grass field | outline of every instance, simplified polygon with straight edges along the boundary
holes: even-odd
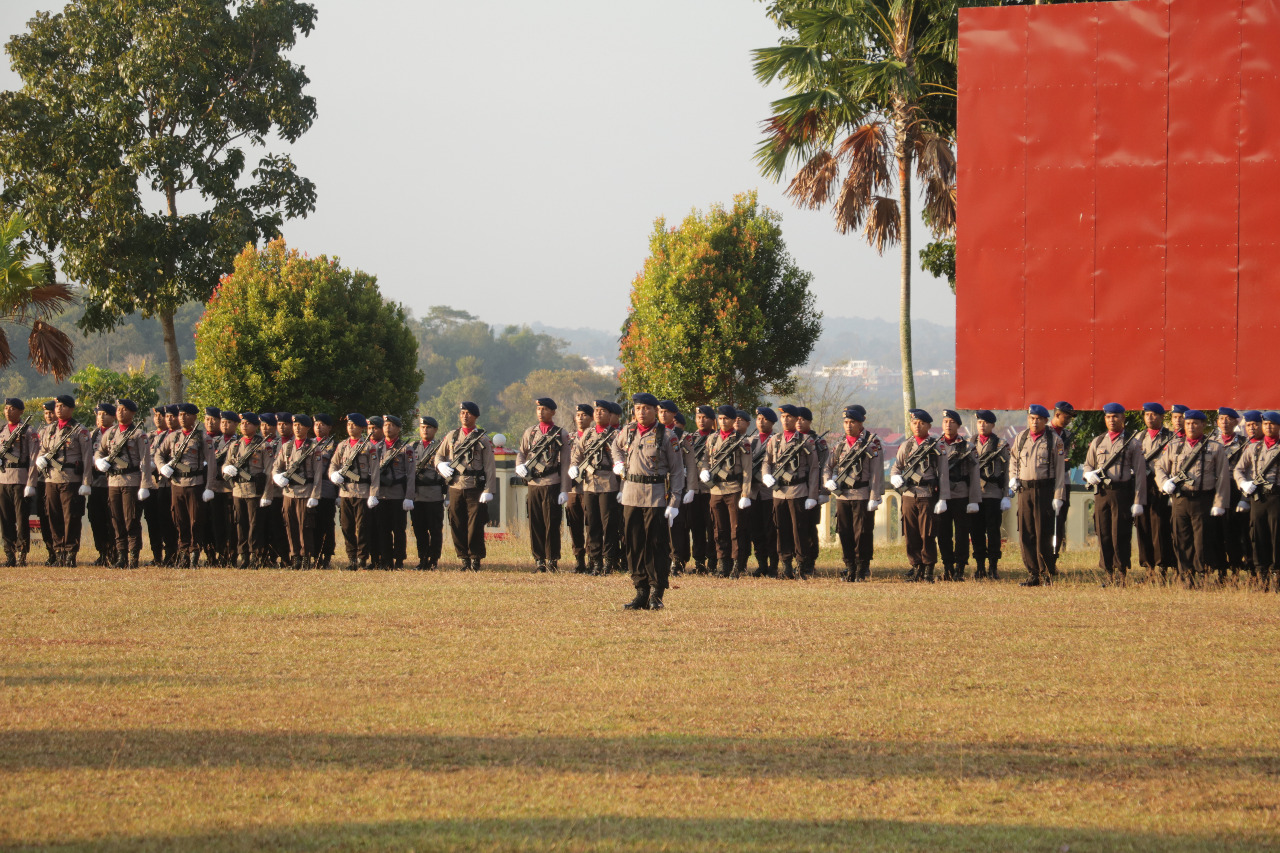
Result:
[[[1273,850],[1280,846],[1280,596],[1232,589],[1096,588],[1088,554],[1072,555],[1068,582],[1030,591],[1009,580],[995,584],[905,584],[894,572],[869,584],[836,584],[831,553],[819,564],[826,577],[812,582],[679,578],[660,613],[623,613],[631,585],[619,576],[535,575],[512,566],[516,545],[503,545],[481,573],[0,569],[0,846],[220,849],[846,850]],[[876,564],[902,564],[891,551]]]

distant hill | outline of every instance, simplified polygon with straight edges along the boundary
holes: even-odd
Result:
[[[618,358],[620,330],[611,331],[591,328],[572,328],[554,327],[538,322],[530,323],[530,328],[535,332],[549,335],[567,342],[566,352],[589,358],[606,358],[610,364],[618,365]]]

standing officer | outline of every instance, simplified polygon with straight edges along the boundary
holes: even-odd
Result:
[[[243,437],[233,445],[221,470],[232,489],[232,507],[236,545],[239,555],[239,567],[243,569],[257,569],[264,561],[266,546],[265,516],[261,509],[273,502],[274,484],[268,481],[268,474],[274,459],[264,435],[260,433],[260,416],[256,413],[248,411],[240,414],[240,427]]]
[[[167,481],[155,475],[154,464],[154,455],[168,433],[166,406],[157,406],[152,409],[153,429],[148,435],[147,451],[150,458],[146,467],[148,472],[143,478],[142,487],[149,492],[142,505],[143,516],[147,526],[149,546],[152,554],[151,566],[171,565],[176,556],[176,530],[172,529],[170,492]]]
[[[6,423],[0,430],[0,532],[7,566],[25,566],[30,545],[29,516],[27,505],[27,492],[34,496],[36,490],[28,485],[32,461],[39,445],[36,431],[24,416],[25,402],[18,398],[6,398],[4,406]]]
[[[757,434],[752,438],[752,463],[753,503],[749,510],[752,545],[756,558],[756,567],[751,573],[752,577],[770,576],[776,578],[778,569],[777,530],[774,517],[772,489],[763,483],[763,464],[778,416],[771,407],[761,406],[756,409]]]
[[[1153,401],[1143,404],[1144,431],[1141,440],[1146,476],[1145,492],[1147,501],[1144,513],[1134,519],[1137,536],[1139,564],[1147,570],[1147,579],[1152,580],[1157,569],[1163,583],[1169,569],[1176,564],[1172,538],[1171,505],[1169,499],[1158,487],[1155,481],[1155,471],[1159,459],[1176,439],[1175,433],[1163,425],[1165,410],[1162,404]]]
[[[376,474],[381,455],[380,445],[375,444],[366,433],[368,422],[362,414],[353,412],[346,415],[348,440],[338,444],[331,461],[328,474],[330,480],[339,491],[340,507],[339,513],[349,569],[367,569],[371,552],[372,522],[368,507],[372,478]]]
[[[1186,439],[1173,445],[1157,462],[1156,479],[1163,493],[1172,497],[1173,536],[1180,577],[1191,586],[1198,585],[1200,576],[1215,569],[1222,570],[1224,563],[1215,525],[1211,520],[1225,515],[1230,499],[1230,474],[1227,469],[1227,453],[1221,445],[1205,434],[1206,416],[1202,410],[1187,410],[1183,416]]]
[[[116,568],[138,568],[142,544],[141,529],[142,507],[150,493],[144,485],[152,476],[148,437],[143,422],[135,420],[138,407],[132,400],[120,399],[116,408],[118,425],[105,433],[95,453],[94,466],[108,478],[107,500],[115,544]]]
[[[691,559],[689,513],[680,512],[669,527],[669,536],[671,547],[671,564],[669,572],[670,576],[678,576],[684,573],[685,568]],[[686,458],[689,444],[684,427],[684,416],[679,412],[676,404],[670,400],[661,400],[658,404],[658,419],[668,433],[677,440],[683,458]]]
[[[929,438],[932,416],[923,409],[910,409],[912,435],[899,446],[891,471],[891,485],[902,497],[902,524],[911,571],[907,580],[933,583],[937,557],[935,517],[947,511],[946,495],[950,494],[948,447],[940,438]]]
[[[210,472],[209,487],[215,494],[206,511],[211,558],[216,565],[227,567],[234,565],[235,549],[234,521],[232,515],[232,487],[221,471],[226,464],[231,449],[239,439],[237,432],[240,421],[239,413],[228,410],[219,410],[218,417],[207,419],[215,422],[215,428],[210,434],[213,438],[214,465]]]
[[[1228,512],[1218,520],[1218,536],[1223,545],[1225,565],[1219,580],[1225,580],[1225,571],[1229,568],[1236,577],[1242,568],[1253,574],[1247,507],[1243,502],[1243,495],[1232,480]],[[1241,416],[1234,408],[1223,406],[1217,410],[1217,442],[1222,445],[1227,455],[1228,472],[1234,472],[1248,443],[1247,438],[1235,432]],[[1236,511],[1242,504],[1246,509]]]
[[[979,432],[973,445],[982,488],[981,512],[971,522],[971,537],[976,564],[975,578],[998,580],[998,563],[1002,555],[1002,528],[1003,515],[1011,506],[1008,489],[1010,452],[1009,445],[993,433],[997,418],[991,410],[978,410],[975,414]]]
[[[1254,563],[1260,589],[1269,590],[1272,577],[1280,567],[1280,471],[1280,412],[1268,411],[1261,415],[1262,436],[1259,441],[1251,443],[1242,456],[1234,472],[1234,479],[1241,492],[1250,498],[1251,531]]]
[[[710,488],[698,479],[698,473],[706,463],[707,453],[707,443],[713,433],[715,410],[706,404],[697,406],[695,416],[696,432],[685,435],[683,455],[686,469],[685,490],[681,515],[686,518],[692,544],[691,549],[695,575],[713,571],[716,550],[714,525],[710,508]]]
[[[801,574],[816,561],[816,554],[809,552],[811,523],[807,512],[816,507],[821,473],[813,437],[797,430],[798,408],[790,403],[780,407],[783,432],[774,434],[768,444],[761,474],[762,481],[772,490],[772,500],[777,531],[778,551],[785,579],[797,579],[792,560],[798,557]]]
[[[825,486],[833,496],[838,535],[841,547],[844,569],[839,575],[847,582],[869,581],[873,549],[875,514],[881,502],[884,489],[882,447],[878,438],[864,427],[866,413],[863,407],[855,404],[845,408],[843,420],[844,438],[834,445],[824,474]]]
[[[462,562],[462,570],[478,571],[487,552],[483,531],[488,521],[487,503],[492,502],[496,479],[493,445],[483,429],[476,426],[480,408],[475,402],[465,401],[460,404],[459,415],[460,426],[447,433],[437,453],[437,469],[449,486],[449,522],[455,550]]]
[[[821,514],[821,506],[829,502],[830,498],[820,475],[818,491],[816,496],[817,506],[808,511],[808,523],[805,528],[809,538],[808,549],[813,561],[810,565],[801,567],[801,578],[807,578],[814,574],[816,560],[819,553],[819,529]],[[809,408],[797,405],[797,431],[813,438],[817,462],[820,472],[826,469],[831,452],[824,435],[820,436],[812,431],[813,414]]]
[[[334,419],[329,413],[318,413],[313,416],[317,445],[316,453],[320,455],[322,478],[319,506],[315,509],[316,543],[319,568],[329,569],[336,546],[337,488],[327,476],[339,440],[334,431]]]
[[[402,437],[400,419],[397,415],[384,415],[385,440],[379,467],[380,475],[375,482],[370,496],[376,499],[375,522],[382,538],[379,548],[383,555],[385,569],[402,569],[407,558],[407,522],[416,498],[416,442]]]
[[[618,541],[610,534],[617,524],[615,517],[622,514],[617,498],[620,490],[618,478],[613,472],[614,461],[612,447],[617,431],[612,425],[612,406],[609,401],[597,400],[593,412],[594,424],[575,441],[571,455],[569,476],[580,483],[582,504],[586,523],[587,570],[594,575],[603,575],[618,568]]]
[[[200,540],[204,520],[205,504],[212,500],[213,494],[206,484],[214,463],[212,445],[202,427],[195,425],[199,410],[194,404],[184,403],[179,408],[181,421],[179,429],[170,433],[155,455],[154,461],[161,475],[170,482],[173,517],[177,528],[179,565],[197,569],[199,564]]]
[[[307,414],[298,414],[292,418],[294,439],[283,443],[273,463],[273,482],[280,491],[283,517],[291,554],[291,567],[295,570],[314,567],[316,561],[315,512],[319,505],[322,483],[326,478],[327,471],[318,452],[318,444],[311,436],[313,421]]]
[[[751,505],[751,476],[752,470],[750,442],[734,428],[738,410],[730,405],[721,405],[717,411],[717,432],[708,437],[704,462],[697,475],[700,483],[710,489],[709,508],[712,517],[720,577],[741,577],[749,550],[748,525],[739,521]]]
[[[676,440],[657,420],[658,401],[651,393],[637,393],[632,397],[635,420],[620,431],[613,441],[613,473],[622,480],[621,497],[628,564],[636,595],[623,609],[663,609],[663,597],[669,581],[665,558],[669,551],[667,533],[671,523],[681,514],[677,504],[684,489],[685,463]]]
[[[531,550],[537,572],[557,571],[561,547],[562,507],[567,503],[570,487],[568,474],[572,444],[567,433],[553,422],[558,405],[552,398],[542,397],[535,400],[538,423],[524,431],[517,451],[515,473],[528,482],[527,509],[529,518]]]
[[[1141,433],[1124,434],[1125,409],[1121,404],[1112,402],[1102,407],[1107,431],[1095,437],[1090,443],[1083,467],[1085,481],[1095,489],[1094,522],[1100,545],[1099,568],[1105,571],[1108,579],[1103,585],[1124,584],[1131,561],[1131,549],[1134,518],[1141,517],[1148,499],[1146,492],[1146,465],[1140,441]]]
[[[1076,414],[1072,405],[1065,401],[1060,401],[1055,406],[1050,425],[1060,440],[1059,446],[1064,458],[1064,462],[1069,460],[1074,449],[1075,433],[1069,427]],[[1051,565],[1051,574],[1057,575],[1056,561],[1065,547],[1067,515],[1070,509],[1070,501],[1065,499],[1061,510],[1055,514],[1055,530],[1053,544],[1054,561]]]
[[[570,534],[572,551],[575,559],[575,573],[582,574],[589,573],[587,562],[585,508],[583,497],[583,485],[576,476],[571,475],[567,486],[568,499],[564,509],[565,519]],[[575,408],[574,416],[575,428],[569,435],[571,463],[573,455],[579,442],[592,433],[592,424],[595,407],[587,403],[578,403]],[[609,415],[607,410],[605,414],[607,419]]]
[[[419,430],[420,442],[415,448],[415,495],[411,518],[419,560],[416,568],[420,570],[433,570],[437,568],[442,549],[442,537],[444,513],[444,481],[436,467],[436,458],[440,443],[436,438],[438,423],[434,417],[421,416]]]
[[[38,517],[42,540],[47,550],[46,566],[53,566],[56,562],[56,554],[53,544],[52,526],[49,521],[45,496],[45,478],[43,472],[35,466],[34,494],[27,497],[32,505],[28,516],[33,513]],[[54,409],[56,404],[53,399],[43,402],[41,414],[44,426],[55,422]],[[39,431],[44,427],[36,427],[32,430],[38,447]],[[32,458],[34,466],[35,454]]]
[[[94,566],[115,566],[117,562],[114,537],[108,503],[108,476],[95,468],[91,475],[91,491],[86,504],[86,512],[98,557],[94,562]],[[115,427],[115,405],[104,402],[95,407],[96,425],[90,436],[91,450],[95,458],[105,433]]]
[[[976,517],[980,507],[982,489],[979,468],[975,461],[975,449],[968,440],[959,435],[961,421],[958,412],[944,409],[942,444],[947,444],[950,491],[946,496],[949,508],[938,517],[938,550],[944,566],[944,581],[964,581],[969,553],[970,516]]]
[[[1048,426],[1049,411],[1041,405],[1033,403],[1028,410],[1028,427],[1014,441],[1009,464],[1009,488],[1018,495],[1018,526],[1023,561],[1030,577],[1020,585],[1036,586],[1050,582],[1054,561],[1052,538],[1055,534],[1054,516],[1065,506],[1067,487],[1065,472],[1066,455],[1061,451],[1059,434]]]
[[[29,471],[28,485],[33,487],[37,469],[45,478],[45,496],[46,512],[51,528],[55,565],[75,566],[80,543],[84,499],[90,495],[91,467],[92,452],[89,431],[74,418],[75,400],[69,394],[55,398],[54,421],[39,431],[40,442],[34,468]]]
[[[1172,404],[1170,411],[1171,428],[1176,439],[1181,440],[1185,440],[1186,435],[1184,417],[1186,412],[1190,409],[1186,405],[1180,404]]]

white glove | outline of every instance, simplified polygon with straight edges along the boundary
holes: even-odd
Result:
[[[214,497],[215,493],[211,490],[207,489],[202,492],[202,501],[207,502],[211,501]]]
[[[1224,516],[1226,512],[1225,508],[1219,507],[1213,507],[1210,514],[1214,517],[1219,517]]]
[[[439,473],[446,479],[451,478],[455,470],[446,462],[441,462],[436,466]]]
[[[823,505],[829,502],[830,498],[828,495],[820,495],[818,499],[818,504]]]
[[[663,514],[668,521],[670,527],[679,514],[679,509],[675,507],[668,507]]]
[[[1055,499],[1052,501],[1052,505],[1055,515],[1059,513],[1063,505],[1063,501],[1059,499]]]
[[[335,471],[330,476],[330,481],[336,486],[341,487],[344,483],[344,478],[340,473]]]
[[[695,497],[695,493],[692,489],[685,492],[682,501],[682,503],[687,505],[693,501]]]
[[[1172,479],[1166,480],[1162,487],[1161,486],[1163,492],[1168,495],[1172,495],[1176,490],[1176,485]]]
[[[557,503],[559,506],[563,506],[567,503],[568,497],[568,493],[561,492],[557,497]]]
[[[568,475],[571,480],[576,480],[578,477],[580,472],[577,466],[571,466],[568,470]]]
[[[970,503],[966,505],[966,514],[976,514],[979,510],[979,504],[975,503]]]
[[[810,510],[814,509],[818,505],[817,501],[811,498],[806,498],[804,505],[804,510]]]
[[[37,491],[31,486],[27,486],[24,490],[24,497],[29,498],[35,497]]]
[[[163,476],[167,478],[172,479],[174,475],[174,470],[171,465],[166,464],[161,467],[160,471]]]
[[[97,470],[103,473],[107,473],[110,468],[110,463],[107,462],[106,458],[99,457],[95,459],[94,465]]]
[[[282,488],[286,488],[289,483],[288,477],[282,472],[277,472],[272,478],[276,485]]]
[[[622,492],[620,490],[617,494],[617,495],[616,499],[619,504],[621,504],[623,500]]]
[[[402,510],[406,512],[412,511],[414,507],[414,501],[410,499],[404,499],[402,502]],[[308,501],[309,505],[311,504],[311,501]]]
[[[517,464],[514,469],[517,476],[523,478],[527,478],[528,474],[528,468],[523,464]]]
[[[935,505],[934,510],[934,514],[941,514],[947,512],[947,501],[941,498]]]
[[[86,485],[82,485],[78,488],[77,492],[80,496],[84,497],[88,497],[92,494],[92,490],[90,486]]]
[[[371,509],[376,508],[379,504],[379,499],[375,496],[371,495],[367,498],[366,503],[367,507]]]
[[[875,512],[877,510],[881,503],[879,500],[873,499],[869,499],[867,505],[867,510],[871,512]]]
[[[265,508],[270,507],[272,503],[272,499],[264,497],[260,499],[259,505],[261,508]]]
[[[232,478],[238,476],[238,467],[227,463],[222,469],[223,477]],[[334,476],[339,476],[335,474]]]
[[[712,479],[711,475],[709,471],[704,469],[699,474],[699,479],[702,483],[706,484],[710,484]]]
[[[890,479],[891,484],[894,489],[901,489],[905,481],[899,474],[893,474]]]
[[[770,474],[762,474],[762,482],[766,488],[773,488],[777,480]]]
[[[150,495],[150,491],[145,488],[140,488],[137,493],[137,497],[139,501],[144,501],[148,499]]]
[[[1252,480],[1246,480],[1239,486],[1244,495],[1249,496],[1253,495],[1257,491],[1257,486]]]
[[[492,501],[494,496],[491,492],[483,492],[479,497],[478,502],[482,504],[486,504]]]
[[[1241,500],[1237,506],[1237,512],[1247,512],[1249,509],[1249,504],[1246,500]]]
[[[751,506],[752,502],[750,498],[745,496],[739,499],[738,506],[740,510],[746,510]]]
[[[318,507],[319,501],[314,498],[310,498],[307,502],[307,508],[312,509]]]
[[[1092,486],[1096,486],[1100,484],[1101,478],[1098,472],[1092,470],[1084,472],[1083,477],[1088,484]]]
[[[1003,497],[1000,502],[1000,508],[1001,512],[1008,511],[1011,507],[1011,500],[1007,497]]]
[[[36,464],[39,469],[43,471],[46,470],[49,466],[48,460],[43,456],[38,456],[36,460]]]
[[[1016,491],[1019,486],[1019,481],[1017,477],[1011,477],[1009,483],[1009,489],[1012,491]]]
[[[624,476],[625,472],[625,467],[623,462],[618,462],[613,465],[612,471],[615,475],[620,477]]]
[[[830,491],[834,492],[838,490],[838,485],[835,479],[829,479],[825,481],[824,486]]]
[[[1131,515],[1136,518],[1142,515],[1144,511],[1144,506],[1136,502],[1131,508]]]

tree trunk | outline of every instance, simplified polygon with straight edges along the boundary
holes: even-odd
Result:
[[[159,314],[159,319],[162,327],[165,350],[168,364],[168,383],[171,403],[183,402],[183,378],[181,358],[176,339],[176,333],[174,323],[174,312],[170,310],[162,310]]]
[[[905,432],[910,433],[910,419],[909,410],[916,407],[912,352],[911,315],[911,274],[912,270],[911,239],[911,147],[905,120],[895,130],[895,158],[898,166],[899,214],[901,263],[900,272],[900,343],[903,379],[903,392]]]

